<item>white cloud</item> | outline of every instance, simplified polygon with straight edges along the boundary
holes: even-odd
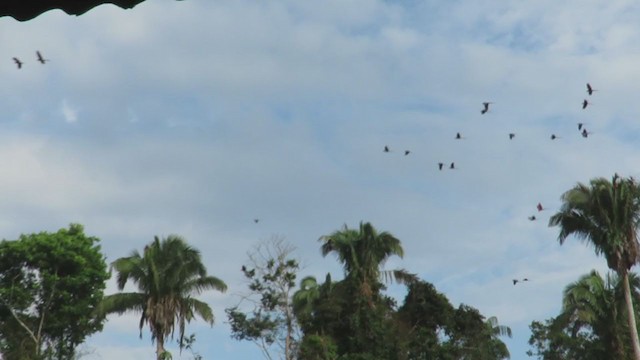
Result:
[[[74,123],[78,121],[78,110],[70,105],[66,99],[62,101],[61,110],[62,114],[64,118],[67,123]]]

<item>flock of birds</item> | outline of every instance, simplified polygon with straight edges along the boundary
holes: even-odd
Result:
[[[581,122],[577,124],[578,126],[578,130],[583,137],[586,138],[592,133],[585,128],[584,123]],[[494,103],[487,101],[482,103],[481,115],[484,115],[490,112],[490,106]],[[36,60],[44,65],[50,60],[43,57],[40,51],[36,51]],[[21,69],[25,65],[23,61],[16,57],[12,58],[18,69]],[[592,87],[590,83],[586,83],[586,89],[587,93],[590,97],[597,90]],[[519,282],[526,282],[530,280],[527,277],[522,279],[512,279],[513,285],[515,285]],[[592,103],[586,99],[584,99],[582,103],[582,109],[585,109]],[[546,210],[541,203],[538,203],[536,207],[537,211],[540,212]],[[442,171],[445,167],[445,163],[441,162],[437,162],[438,170]],[[457,132],[454,138],[456,140],[460,140],[464,139],[461,133]],[[447,167],[452,170],[456,169],[455,162],[450,162]],[[391,152],[391,148],[386,144],[382,150],[386,153]],[[508,136],[509,140],[513,140],[517,134],[509,132]],[[530,215],[527,220],[533,221],[537,220],[536,215]],[[555,134],[551,134],[550,139],[554,140],[561,138]],[[404,156],[407,156],[411,154],[411,150],[404,150]],[[259,219],[254,219],[254,223],[258,223]]]
[[[45,59],[42,55],[40,51],[36,51],[36,53],[37,61],[44,65],[46,62],[50,61],[49,59]],[[13,57],[12,59],[16,65],[18,69],[21,69],[23,67],[24,63],[23,61],[16,57]]]
[[[588,138],[592,132],[587,130],[583,122],[577,123],[578,131],[583,138]],[[456,169],[455,162],[450,162],[447,167],[444,162],[437,162],[438,170],[441,171],[446,168],[452,170]],[[490,107],[494,102],[486,101],[482,103],[482,108],[480,112],[482,116],[490,112]],[[586,91],[588,96],[592,96],[596,89],[594,89],[590,83],[586,83]],[[592,103],[585,98],[582,102],[582,109],[585,110]],[[531,281],[527,278],[521,279],[513,279],[513,285],[515,285],[519,282],[524,282]],[[454,139],[457,140],[465,139],[460,132],[456,132]],[[536,206],[537,211],[540,212],[546,210],[540,202]],[[527,217],[529,221],[536,221],[538,217],[534,214]],[[384,145],[383,152],[387,153],[391,152],[390,146]],[[509,140],[513,140],[516,136],[516,133],[508,133]],[[550,139],[556,140],[561,138],[555,134],[551,134]],[[412,152],[409,150],[404,150],[404,156],[408,156]]]
[[[586,138],[593,133],[587,130],[584,123],[580,122],[576,125],[578,125],[578,130],[582,137]],[[494,102],[482,102],[483,107],[481,110],[481,114],[484,115],[490,111],[489,107]],[[597,90],[592,87],[589,82],[586,85],[588,95],[590,96]],[[584,99],[582,103],[582,110],[586,109],[591,102],[586,99]],[[455,136],[456,141],[457,140],[465,139],[460,132],[457,132]],[[438,169],[442,171],[445,167],[443,162],[438,162]],[[514,133],[508,133],[509,140],[513,140],[517,134]],[[386,153],[392,152],[389,146],[385,145],[383,151]],[[551,134],[550,139],[553,140],[560,139],[560,137],[555,134]],[[448,167],[450,169],[456,169],[454,162],[451,162]],[[404,155],[407,156],[412,152],[409,150],[404,150]]]

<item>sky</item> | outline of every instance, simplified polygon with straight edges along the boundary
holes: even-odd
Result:
[[[129,11],[104,4],[77,18],[55,9],[25,23],[3,16],[0,23],[0,238],[13,239],[24,233],[58,230],[73,222],[83,224],[87,234],[99,237],[108,263],[143,247],[157,236],[180,235],[201,252],[209,272],[229,285],[227,293],[207,292],[200,296],[212,306],[217,321],[212,328],[198,320],[188,326],[187,333],[196,333],[195,349],[206,359],[259,359],[261,355],[254,343],[233,341],[223,310],[236,304],[247,288],[240,269],[254,245],[272,238],[286,239],[304,265],[299,276],[342,278],[342,270],[334,256],[321,257],[318,238],[346,226],[355,227],[364,220],[402,240],[405,258],[390,258],[385,269],[404,268],[436,286],[455,306],[464,303],[512,328],[514,337],[504,339],[514,360],[527,359],[529,324],[559,314],[563,287],[593,269],[606,272],[606,261],[573,237],[560,247],[557,228],[548,228],[548,218],[560,207],[562,193],[595,177],[640,176],[640,103],[637,99],[640,80],[640,5],[635,1],[472,0],[434,1],[328,0],[320,2],[289,0],[147,0]],[[102,332],[89,338],[82,348],[86,359],[136,360],[151,357],[155,350],[146,327],[139,338],[138,315],[110,316]],[[387,293],[401,302],[406,292],[402,286],[390,285]],[[36,49],[50,60],[43,65],[36,61]],[[576,124],[583,122],[589,137],[581,137]],[[482,102],[492,102],[488,113],[481,114]],[[512,285],[512,278],[530,278],[529,282]],[[598,90],[590,97],[586,92],[586,82]],[[18,70],[11,57],[19,57],[24,66]],[[118,291],[111,279],[105,293]]]

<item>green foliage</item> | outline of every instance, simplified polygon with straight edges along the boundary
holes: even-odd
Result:
[[[209,305],[193,297],[208,289],[226,291],[227,286],[222,280],[208,275],[198,250],[191,247],[180,237],[172,235],[162,241],[157,237],[144,248],[143,255],[135,249],[130,256],[117,259],[111,265],[116,272],[116,278],[119,289],[122,290],[130,279],[138,288],[139,292],[114,294],[105,297],[101,305],[101,313],[113,313],[121,314],[132,311],[141,313],[140,326],[140,337],[145,323],[149,326],[152,338],[156,343],[158,358],[163,353],[165,340],[172,335],[177,326],[179,333],[179,340],[183,342],[186,323],[190,322],[197,315],[213,326],[214,316]]]
[[[505,345],[498,337],[503,336],[511,336],[511,331],[508,327],[499,325],[495,317],[485,318],[475,309],[466,305],[461,305],[456,309],[452,306],[447,298],[436,290],[432,284],[420,281],[411,284],[403,305],[398,310],[397,318],[399,323],[400,338],[404,339],[403,347],[407,353],[407,359],[418,359],[422,360],[433,359],[502,359],[509,358],[509,353]]]
[[[630,333],[626,319],[626,310],[624,294],[624,280],[614,274],[609,274],[604,278],[595,270],[583,276],[577,281],[568,285],[564,290],[562,311],[557,317],[547,320],[544,324],[534,321],[530,326],[532,333],[529,342],[533,349],[529,351],[530,356],[536,356],[540,359],[547,360],[563,359],[567,358],[591,360],[613,357],[617,359],[633,359]],[[633,298],[635,302],[640,301],[640,279],[634,274],[629,274]]]
[[[580,331],[574,331],[569,328],[559,328],[556,324],[555,318],[548,319],[543,323],[534,320],[530,325],[531,335],[529,341],[529,345],[533,348],[527,351],[527,355],[531,357],[535,357],[541,360],[563,360],[567,359],[584,360],[599,360],[607,358],[602,347],[603,343],[595,339],[591,333]]]
[[[68,229],[62,229],[54,233],[44,232],[20,236],[19,240],[11,241],[4,240],[0,244],[0,334],[3,339],[1,344],[4,358],[35,359],[42,355],[48,358],[65,359],[73,357],[76,348],[89,335],[101,330],[105,318],[96,315],[95,310],[102,299],[105,282],[109,276],[104,257],[98,244],[99,238],[85,236],[82,225],[72,223]]]
[[[569,235],[573,235],[593,246],[596,254],[604,256],[610,269],[614,270],[622,279],[628,325],[631,337],[631,342],[636,360],[640,360],[640,342],[638,334],[628,276],[630,268],[637,263],[640,255],[640,244],[637,238],[637,232],[640,225],[640,187],[632,177],[624,179],[615,174],[610,182],[603,178],[596,178],[591,180],[588,186],[580,183],[562,195],[563,203],[560,210],[550,218],[549,225],[560,227],[558,238],[561,245]]]
[[[342,264],[345,272],[345,280],[335,283],[326,282],[319,290],[317,298],[313,300],[311,309],[301,304],[299,310],[308,308],[297,313],[303,323],[304,335],[330,336],[335,344],[340,358],[357,359],[379,358],[391,359],[396,358],[398,353],[398,339],[394,336],[395,326],[392,319],[395,305],[393,300],[381,294],[384,286],[381,282],[383,275],[396,274],[383,272],[380,267],[393,255],[403,256],[404,252],[399,239],[387,232],[379,232],[369,223],[361,222],[358,229],[349,229],[346,225],[341,229],[319,239],[322,243],[321,250],[323,256],[334,253]],[[399,279],[412,278],[403,271],[398,271]],[[301,300],[305,297],[309,302],[309,297],[301,293],[293,296]]]
[[[343,266],[345,273],[344,281],[332,282],[328,274],[324,283],[320,284],[312,277],[303,278],[300,288],[294,295],[294,310],[304,334],[300,348],[299,359],[372,360],[376,359],[403,360],[446,360],[469,359],[493,360],[509,358],[509,353],[505,344],[499,340],[499,336],[511,336],[511,330],[507,327],[499,325],[494,317],[486,319],[474,308],[464,305],[456,310],[445,296],[437,292],[431,284],[420,281],[413,275],[403,270],[383,271],[381,267],[389,257],[395,255],[402,256],[404,252],[399,239],[387,232],[378,232],[370,223],[361,223],[359,229],[355,230],[346,227],[327,236],[320,237],[322,255],[334,253]],[[398,310],[394,300],[381,293],[385,288],[381,280],[393,280],[407,284],[409,290],[402,306]]]
[[[317,335],[310,335],[305,337],[300,346],[299,353],[299,358],[307,360],[338,360],[337,347],[330,337]]]
[[[621,179],[616,174],[610,182],[604,178],[596,178],[591,180],[589,185],[580,183],[562,195],[563,203],[560,210],[550,218],[549,225],[560,227],[558,239],[561,244],[565,241],[568,236],[573,235],[595,247],[596,254],[602,255],[606,258],[609,268],[621,274],[629,270],[637,261],[640,251],[640,245],[637,240],[636,233],[640,224],[640,188],[633,178]]]

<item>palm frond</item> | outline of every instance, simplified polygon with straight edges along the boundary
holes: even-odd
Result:
[[[96,310],[99,315],[106,315],[114,313],[119,314],[123,314],[129,312],[138,312],[143,310],[145,303],[146,295],[141,293],[118,293],[110,295],[104,296],[101,302]]]

